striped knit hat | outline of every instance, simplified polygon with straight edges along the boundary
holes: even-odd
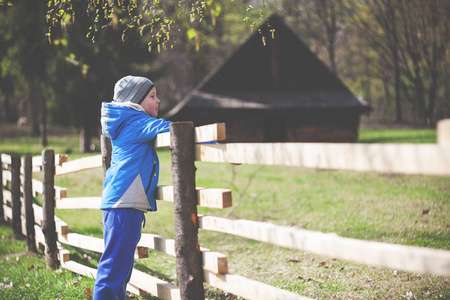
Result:
[[[131,102],[139,104],[143,101],[150,91],[154,86],[153,82],[148,79],[144,77],[134,76],[129,75],[121,79],[115,84],[113,100],[115,102]]]

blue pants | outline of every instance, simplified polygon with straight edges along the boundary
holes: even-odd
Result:
[[[103,211],[104,236],[105,250],[99,262],[94,289],[93,300],[119,300],[126,298],[126,286],[130,279],[134,263],[134,256],[136,247],[141,237],[141,227],[144,220],[144,212],[134,209],[121,208],[117,209],[107,209]]]

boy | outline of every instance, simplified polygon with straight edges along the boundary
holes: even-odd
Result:
[[[102,102],[101,118],[102,134],[111,139],[112,147],[111,167],[106,172],[103,190],[101,208],[103,212],[103,219],[105,250],[99,262],[94,289],[94,300],[107,299],[126,299],[126,285],[130,279],[133,267],[135,249],[141,237],[141,226],[145,221],[144,212],[157,210],[154,192],[158,184],[159,164],[157,154],[152,145],[152,141],[158,133],[169,131],[169,126],[171,122],[156,118],[160,101],[157,97],[156,89],[151,81],[147,78],[135,76],[126,76],[117,82],[114,89],[114,95],[112,103]]]

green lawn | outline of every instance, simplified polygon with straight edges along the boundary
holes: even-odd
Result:
[[[26,252],[26,240],[15,240],[11,233],[11,227],[4,225],[0,225],[0,299],[86,299],[86,289],[93,287],[93,280],[61,269],[54,271],[46,269],[45,261],[42,253],[37,255]]]
[[[363,143],[436,143],[436,129],[359,129],[359,135],[358,142]],[[17,137],[11,137],[12,133],[10,133],[4,138],[0,133],[0,153],[16,154],[21,155],[27,154],[40,155],[43,149],[39,144],[39,138],[35,137],[22,137],[19,132]],[[66,135],[62,136],[49,136],[48,141],[49,145],[45,148],[52,149],[57,153],[66,154],[71,154],[72,159],[81,156],[79,150],[79,137],[76,135]],[[93,143],[98,150],[100,146],[99,138],[94,138]],[[4,128],[0,126],[0,131],[13,131],[10,127]]]
[[[221,210],[200,208],[198,213],[268,222],[288,226],[293,226],[360,239],[450,250],[450,209],[450,177],[364,173],[344,171],[325,171],[301,168],[205,163],[196,163],[197,170],[196,175],[197,186],[227,188],[233,191],[233,208]],[[201,246],[226,254],[229,259],[229,268],[231,272],[318,299],[450,299],[449,279],[445,278],[361,265],[296,250],[287,249],[214,232],[200,231],[199,238]],[[56,184],[67,188],[69,197],[86,196],[101,196],[102,171],[97,169],[84,172],[56,177]],[[69,224],[69,231],[102,237],[101,212],[94,210],[57,210],[56,215]],[[435,142],[435,132],[416,130],[402,130],[395,133],[383,130],[361,130],[360,142],[417,142],[421,135],[420,142]],[[149,259],[140,260],[136,267],[164,280],[176,283],[175,259],[151,250]],[[24,252],[23,247],[13,245],[25,242],[12,240],[3,226],[2,236],[8,241],[0,244],[0,278],[12,278],[14,272],[25,273],[29,265],[13,264],[14,253]],[[173,238],[174,232],[172,203],[158,201],[159,212],[147,214],[147,222],[143,231]],[[166,150],[158,150],[161,162],[160,185],[171,185],[170,152]],[[74,248],[70,248],[72,258],[80,262],[95,267],[99,254],[78,251]],[[78,275],[69,276],[65,271],[60,277],[48,275],[47,280],[57,286],[64,286],[71,282],[78,281]],[[15,299],[9,297],[27,284],[17,276],[18,283],[6,288],[0,288],[0,299]],[[89,279],[83,279],[73,287],[81,298],[86,296],[86,288],[94,283]],[[212,299],[231,299],[233,297],[208,288],[208,297]],[[0,141],[0,149],[10,149],[13,140]],[[27,299],[44,294],[37,287],[36,294],[18,294]],[[20,261],[36,259],[42,264],[42,258],[20,256]],[[56,287],[52,298],[60,298]],[[81,156],[74,151],[75,155],[69,155],[70,159]],[[67,147],[60,143],[60,149]],[[84,257],[91,258],[88,263]],[[33,269],[27,273],[34,274]]]
[[[360,129],[358,142],[365,143],[436,143],[436,129]]]

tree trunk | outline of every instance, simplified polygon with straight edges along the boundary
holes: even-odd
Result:
[[[416,74],[415,81],[414,81],[418,107],[418,115],[420,119],[422,119],[424,125],[427,125],[426,108],[425,90],[422,79],[420,76],[419,72],[421,72],[417,69],[420,68],[417,65],[416,70]]]
[[[323,23],[325,29],[326,39],[326,45],[331,71],[336,74],[337,74],[335,54],[336,44],[336,37],[339,30],[337,22],[338,15],[337,6],[341,4],[337,2],[339,1],[320,0],[315,2],[314,2],[318,16]]]
[[[330,28],[327,30],[328,34],[328,53],[332,71],[335,74],[337,74],[336,57],[335,53],[336,47],[336,37],[338,30],[336,22],[336,14],[334,6],[333,5],[331,6],[332,12],[331,17]]]
[[[39,126],[40,138],[40,142],[42,147],[46,147],[48,145],[47,132],[47,109],[45,101],[42,96],[40,92],[42,91],[38,90],[35,92],[40,94],[37,96],[39,97],[39,101],[41,108],[41,112]]]
[[[10,96],[6,95],[3,101],[2,105],[1,118],[2,122],[11,123],[17,120],[18,116],[17,111],[12,107],[11,106],[10,101],[8,100]]]
[[[392,36],[391,53],[393,59],[394,69],[394,84],[395,92],[396,122],[400,122],[403,121],[402,109],[401,102],[400,92],[401,86],[401,74],[399,52],[399,44],[398,31],[395,12],[392,6],[391,0],[387,0],[387,8],[388,8],[391,20],[391,32],[387,32]]]
[[[34,107],[35,109],[33,113],[31,114],[32,134],[33,137],[40,137],[40,127],[42,116],[42,106],[40,102],[36,102],[35,95],[31,94],[33,93],[29,91],[27,92],[28,102],[30,107]],[[29,90],[32,88],[28,87],[28,91]],[[41,142],[40,140],[41,144],[42,146],[42,140]]]
[[[426,121],[428,126],[430,127],[434,126],[434,121],[435,123],[434,116],[434,112],[436,97],[438,81],[438,74],[437,70],[433,70],[431,76],[431,83],[429,89],[428,102],[428,106],[426,109]]]
[[[444,85],[444,99],[450,99],[450,74],[447,68],[445,68],[444,73],[444,79],[443,81]],[[446,116],[449,116],[450,114],[450,109],[449,111],[450,105],[450,101],[444,101],[443,106],[443,110],[444,110],[443,114]]]
[[[402,108],[401,99],[401,93],[400,95],[401,89],[401,78],[399,65],[398,60],[395,64],[395,87],[394,85],[395,91],[395,100],[396,106],[395,104],[396,110],[396,122],[402,122],[403,120]]]
[[[91,130],[88,125],[83,124],[80,130],[80,153],[88,153],[90,152],[91,138]]]
[[[385,114],[387,110],[386,109],[388,106],[388,104],[392,96],[391,97],[390,84],[390,79],[389,81],[388,76],[385,71],[384,73],[383,71],[382,78],[383,87],[385,98],[385,100],[382,107],[382,113]]]

